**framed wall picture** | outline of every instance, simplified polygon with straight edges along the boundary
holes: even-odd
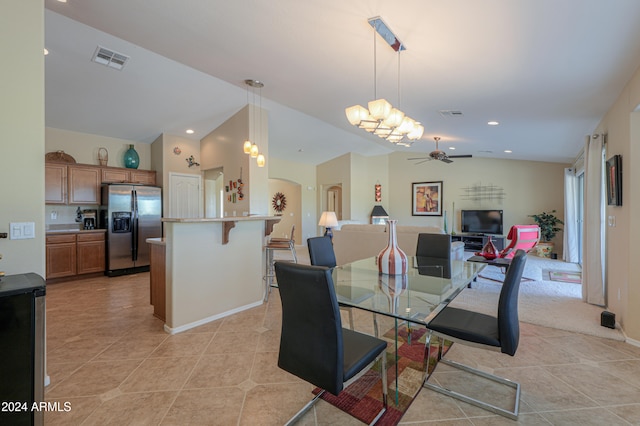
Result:
[[[607,161],[606,166],[607,199],[608,205],[618,206],[622,206],[622,160],[621,155],[614,155]]]
[[[442,216],[442,195],[443,185],[442,181],[436,181],[434,182],[421,182],[412,184],[412,216]]]

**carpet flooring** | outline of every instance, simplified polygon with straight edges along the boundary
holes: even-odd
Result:
[[[565,267],[564,272],[580,272],[579,266],[559,261],[552,261],[528,255],[523,276],[534,280],[521,282],[519,297],[519,318],[521,322],[622,341],[625,337],[620,330],[605,328],[600,325],[600,315],[604,308],[582,302],[582,286],[567,282],[544,280],[543,269],[558,270],[558,266]],[[489,314],[496,315],[497,302],[502,284],[478,277],[478,281],[472,284],[472,288],[463,290],[450,305],[473,310]],[[497,267],[488,266],[481,274],[486,277],[503,280],[504,276]]]

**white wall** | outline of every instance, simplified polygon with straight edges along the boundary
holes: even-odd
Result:
[[[319,235],[317,225],[319,218],[317,214],[317,194],[319,189],[316,182],[316,167],[300,163],[295,163],[275,158],[271,158],[267,165],[270,179],[281,179],[296,183],[300,185],[300,194],[301,210],[299,214],[301,222],[301,229],[297,234],[296,240],[305,241],[307,238]]]
[[[301,237],[302,233],[301,207],[302,203],[301,196],[301,185],[287,180],[279,179],[269,179],[269,192],[270,200],[272,200],[274,195],[279,192],[285,195],[286,202],[286,206],[281,215],[281,221],[274,226],[271,236],[278,238],[290,238],[292,226],[296,229],[294,237],[296,245],[305,245],[307,240]],[[270,201],[269,215],[280,215],[273,208],[272,204]]]
[[[129,149],[129,145],[133,144],[140,157],[140,170],[151,170],[151,145],[146,143],[71,131],[47,127],[45,131],[45,144],[46,152],[53,152],[61,150],[70,155],[75,159],[77,163],[95,165],[99,165],[98,158],[98,149],[102,147],[106,148],[108,152],[108,161],[107,165],[113,167],[124,167],[124,153]]]
[[[200,148],[201,156],[201,170],[222,168],[226,181],[237,181],[242,175],[244,199],[240,201],[236,196],[236,203],[225,198],[224,207],[225,215],[231,216],[235,215],[254,214],[267,215],[269,210],[268,189],[268,170],[270,159],[268,153],[268,112],[252,105],[248,105],[202,139]],[[266,156],[266,167],[258,167],[255,160],[243,152],[243,142],[249,138],[249,134],[254,136],[261,152]],[[257,119],[262,117],[262,123]],[[228,194],[234,194],[235,190]]]
[[[35,238],[23,240],[0,239],[0,271],[4,271],[7,275],[30,272],[45,276],[44,225],[44,59],[43,53],[44,43],[44,11],[42,2],[18,0],[3,1],[0,17],[0,50],[4,57],[0,82],[0,150],[0,179],[2,183],[0,187],[0,232],[9,233],[9,223],[14,222],[35,222]]]
[[[636,165],[640,163],[640,150],[637,143],[640,138],[640,113],[635,112],[640,104],[640,68],[630,81],[594,132],[607,134],[607,159],[616,154],[622,154],[622,174],[623,206],[607,206],[606,215],[615,217],[616,227],[607,227],[606,243],[608,255],[606,262],[607,302],[609,310],[615,313],[627,336],[640,345],[640,284],[638,278],[640,274],[640,263],[636,259],[640,258],[640,247],[637,243],[640,238],[640,223],[637,219],[640,215],[640,198],[637,189],[640,184],[640,172]]]

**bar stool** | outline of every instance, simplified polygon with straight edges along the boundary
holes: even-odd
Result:
[[[295,225],[293,225],[291,231],[290,238],[271,238],[264,247],[265,251],[265,273],[263,279],[265,282],[265,292],[264,301],[267,302],[270,293],[271,287],[277,287],[277,283],[274,284],[275,273],[274,268],[274,252],[278,250],[287,250],[291,252],[294,263],[297,263],[297,257],[295,249],[295,239],[294,235],[295,231]]]

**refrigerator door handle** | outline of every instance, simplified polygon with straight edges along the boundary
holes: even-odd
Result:
[[[138,229],[139,231],[138,222],[138,205],[137,194],[134,188],[132,192],[132,260],[135,262],[138,256]]]

